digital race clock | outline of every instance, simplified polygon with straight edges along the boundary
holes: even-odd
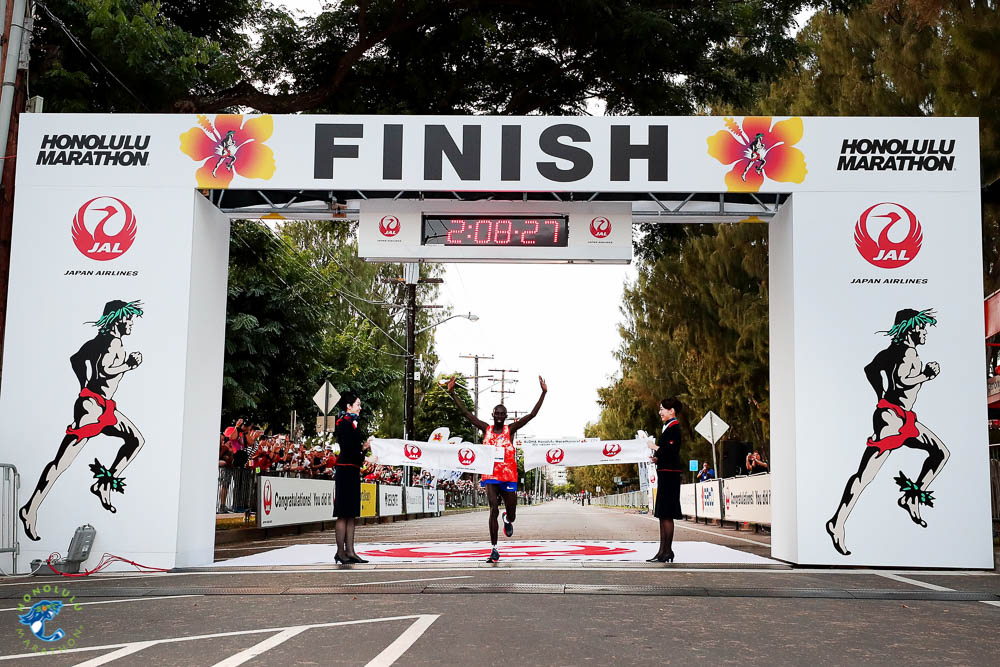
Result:
[[[537,247],[562,248],[568,246],[568,215],[440,215],[422,214],[421,245],[428,245],[498,247]]]
[[[358,255],[370,261],[389,262],[546,262],[627,263],[631,258],[632,206],[630,202],[575,202],[556,199],[545,201],[521,199],[463,201],[459,199],[412,200],[371,198],[359,202]]]

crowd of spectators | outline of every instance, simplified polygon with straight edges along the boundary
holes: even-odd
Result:
[[[287,434],[265,435],[264,430],[241,419],[220,434],[219,453],[219,511],[238,510],[249,504],[254,478],[261,475],[333,480],[338,449],[331,435],[297,439]],[[365,482],[398,485],[402,483],[403,471],[402,467],[366,463],[360,475]],[[464,479],[438,479],[436,487],[450,493],[474,493],[478,487],[475,481]],[[429,471],[423,470],[413,475],[410,485],[429,487],[434,479]]]

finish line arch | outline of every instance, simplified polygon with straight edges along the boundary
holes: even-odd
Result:
[[[384,261],[628,261],[629,222],[769,222],[773,556],[793,563],[911,567],[993,567],[982,354],[982,298],[978,120],[973,118],[465,117],[24,114],[20,128],[5,352],[0,421],[9,459],[24,477],[16,502],[29,516],[17,526],[22,547],[17,566],[64,548],[76,527],[87,522],[98,528],[93,553],[108,552],[164,568],[211,563],[214,541],[215,444],[220,411],[230,219],[276,214],[288,218],[358,218],[365,256]],[[427,250],[426,218],[493,213],[564,217],[569,239],[564,256],[494,247],[499,257],[444,255],[450,248]],[[881,438],[888,462],[849,512],[847,556],[834,549],[826,528],[869,446],[874,411],[903,437],[923,437],[924,451]],[[915,403],[877,408],[870,377],[923,386]],[[898,361],[879,356],[900,318],[925,331]],[[897,505],[904,483],[916,484],[902,495],[919,504],[926,527]],[[112,401],[80,394],[80,384],[108,395],[118,385]],[[88,410],[101,428],[73,428]],[[391,213],[399,219],[380,230],[378,222]]]

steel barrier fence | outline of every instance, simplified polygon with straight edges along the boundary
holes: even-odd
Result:
[[[256,511],[256,488],[258,475],[254,469],[246,468],[219,467],[219,471],[216,501],[216,513],[243,512],[249,510]]]
[[[0,507],[0,553],[11,553],[12,573],[17,571],[16,561],[19,551],[17,505],[19,481],[19,475],[15,467],[10,464],[0,464]]]
[[[619,507],[648,507],[648,495],[646,491],[635,491],[630,492],[600,496],[594,498],[595,504]]]

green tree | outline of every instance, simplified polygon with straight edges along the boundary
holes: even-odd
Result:
[[[687,435],[681,449],[682,458],[711,459],[708,442],[693,434],[690,422],[712,409],[731,425],[730,436],[764,446],[769,434],[767,262],[766,227],[749,223],[719,226],[684,236],[639,263],[638,279],[624,290],[622,340],[618,353],[620,376],[610,385],[597,391],[602,411],[598,423],[588,426],[587,434],[603,438],[631,438],[638,427],[655,436],[661,426],[657,415],[659,401],[671,395],[680,398],[687,408],[681,419]]]
[[[273,243],[270,232],[259,223],[235,220],[232,224],[223,387],[223,422],[231,422],[240,416],[274,427],[286,423],[293,408],[304,414],[313,414],[309,406],[319,368],[326,317],[316,305],[325,299],[325,288],[301,265],[292,260]]]
[[[36,26],[31,89],[45,96],[51,108],[61,111],[148,111],[216,112],[243,108],[276,114],[306,111],[389,113],[584,113],[591,98],[604,99],[610,113],[690,113],[716,100],[746,104],[758,84],[775,79],[798,48],[789,31],[798,12],[820,0],[750,0],[722,3],[705,0],[677,3],[630,0],[555,0],[541,4],[513,0],[355,0],[328,4],[318,17],[297,17],[281,6],[261,0],[218,0],[209,11],[184,0],[46,0]]]
[[[473,442],[477,429],[469,423],[449,395],[442,384],[458,373],[449,373],[436,376],[429,390],[425,392],[420,403],[415,409],[414,422],[415,440],[426,440],[436,428],[447,426],[452,437],[461,436],[464,441]],[[455,394],[470,413],[473,411],[474,403],[470,394],[463,386],[456,385]]]
[[[392,319],[375,307],[377,294],[345,264],[328,260],[353,251],[353,236],[313,234],[313,244],[302,243],[302,228],[274,231],[256,221],[235,221],[231,233],[230,274],[224,385],[224,421],[245,415],[280,430],[294,408],[301,416],[308,434],[315,428],[309,416],[318,414],[311,398],[323,381],[329,380],[341,393],[354,392],[363,398],[362,425],[382,435],[396,435],[399,389],[403,375],[403,356],[392,331]],[[328,223],[304,223],[320,227]]]
[[[139,0],[48,0],[38,3],[32,38],[29,86],[33,94],[44,96],[46,112],[173,112],[175,101],[197,91],[203,93],[233,84],[240,74],[239,64],[252,49],[248,33],[263,10],[258,0],[219,0],[208,10],[186,0],[143,1]]]

